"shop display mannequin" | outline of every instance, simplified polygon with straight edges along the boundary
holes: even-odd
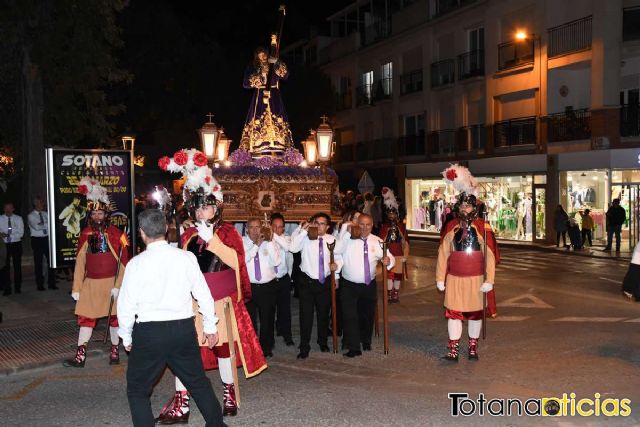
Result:
[[[527,195],[524,201],[525,225],[525,232],[527,237],[531,236],[532,230],[532,202],[531,193],[527,193]]]
[[[519,200],[516,206],[516,230],[515,239],[520,240],[521,236],[525,239],[524,224],[523,225],[526,209],[524,197],[524,193],[518,193]]]

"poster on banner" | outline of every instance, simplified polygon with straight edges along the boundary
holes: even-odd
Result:
[[[78,183],[85,176],[95,179],[107,190],[111,205],[110,223],[122,230],[128,229],[128,237],[132,247],[136,247],[132,232],[135,228],[133,210],[133,190],[132,155],[130,151],[118,150],[83,150],[47,148],[46,156],[49,222],[51,263],[53,268],[63,267],[72,265],[76,259],[77,245],[81,230],[88,225],[87,199],[78,192]]]

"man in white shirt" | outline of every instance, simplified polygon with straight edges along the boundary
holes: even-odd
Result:
[[[293,267],[293,255],[290,251],[291,238],[285,231],[285,221],[283,215],[279,213],[275,213],[271,215],[271,225],[273,233],[273,239],[278,245],[280,249],[281,263],[275,267],[277,286],[276,316],[275,327],[277,336],[282,336],[287,346],[293,346],[294,344],[292,337],[291,322],[291,275]]]
[[[259,340],[265,357],[271,357],[274,343],[274,330],[275,312],[277,297],[277,285],[275,267],[281,264],[280,249],[274,241],[266,241],[262,231],[261,219],[254,218],[247,220],[247,235],[243,239],[245,254],[245,260],[251,283],[252,295],[251,301],[246,305],[255,330],[259,333]]]
[[[3,295],[11,295],[10,268],[9,260],[13,260],[14,278],[14,289],[16,294],[21,294],[22,272],[21,264],[22,252],[22,240],[24,233],[24,224],[22,219],[19,215],[14,215],[14,206],[12,202],[8,202],[4,204],[4,214],[0,216],[0,236],[6,244],[7,253],[6,264],[2,271],[2,278],[4,282],[4,290]]]
[[[318,335],[317,342],[322,352],[330,352],[327,344],[329,324],[329,316],[331,305],[331,281],[330,276],[332,271],[337,271],[340,266],[336,263],[330,264],[330,254],[327,245],[336,242],[335,237],[327,233],[330,226],[330,217],[324,213],[317,213],[311,219],[311,224],[305,223],[292,235],[291,252],[301,252],[301,271],[299,285],[300,325],[301,337],[299,359],[307,359],[310,349],[310,340],[313,323],[314,307],[317,314],[317,331]],[[317,227],[317,236],[309,236],[309,226]]]
[[[149,209],[139,215],[140,234],[146,246],[146,251],[132,259],[127,265],[118,301],[119,334],[126,350],[130,352],[127,373],[127,393],[134,426],[150,426],[155,424],[150,402],[152,389],[167,365],[187,387],[206,421],[206,426],[223,426],[222,410],[203,368],[194,322],[193,297],[198,301],[199,311],[203,317],[205,339],[211,349],[218,340],[214,302],[194,254],[169,246],[165,239],[167,228],[164,213],[156,209]]]
[[[337,252],[342,255],[343,266],[341,272],[341,298],[343,314],[343,323],[344,343],[348,350],[343,356],[351,358],[362,354],[360,345],[365,352],[371,350],[374,315],[377,297],[375,274],[377,263],[382,260],[382,264],[389,270],[395,265],[395,260],[392,254],[388,251],[384,254],[381,246],[382,240],[371,233],[373,221],[370,215],[362,214],[358,218],[357,223],[344,228]],[[360,238],[352,238],[350,227],[360,227],[361,233]]]
[[[46,211],[44,202],[41,197],[36,197],[33,202],[34,210],[28,216],[28,223],[30,230],[32,251],[33,251],[35,273],[37,288],[40,291],[44,291],[43,258],[46,258],[48,266],[50,262],[48,234],[48,215]],[[48,268],[47,278],[48,284],[48,288],[53,290],[57,289],[54,269]]]

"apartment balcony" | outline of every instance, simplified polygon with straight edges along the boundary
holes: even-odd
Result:
[[[361,42],[361,47],[365,47],[375,43],[388,37],[391,35],[391,22],[383,19],[381,19],[374,23],[366,27],[365,27],[360,40]]]
[[[356,105],[358,106],[367,105],[371,105],[373,101],[373,84],[369,84],[356,87]]]
[[[433,88],[455,83],[455,59],[448,59],[446,60],[439,61],[431,64],[431,87]]]
[[[356,143],[355,150],[356,161],[371,161],[387,159],[392,160],[393,156],[392,152],[393,144],[393,139],[389,138],[382,138],[384,139],[379,139],[367,141],[361,141]]]
[[[622,137],[636,137],[640,136],[640,105],[636,104],[626,104],[621,107],[620,114],[620,131]]]
[[[526,40],[511,41],[498,45],[498,56],[499,60],[498,69],[503,70],[517,67],[534,63],[534,39],[524,39]]]
[[[428,144],[430,148],[430,154],[435,157],[453,157],[456,152],[456,129],[446,129],[430,132],[429,137]]]
[[[401,136],[403,137],[398,138],[396,146],[397,146],[397,157],[398,157],[426,156],[426,142],[425,135],[426,134],[422,133],[417,135]]]
[[[392,95],[392,78],[383,78],[378,80],[374,85],[375,90],[373,96],[374,101],[381,101],[386,99],[390,99]]]
[[[348,92],[342,93],[336,93],[334,99],[334,103],[336,111],[341,111],[352,108],[352,94],[350,90],[346,91]]]
[[[493,126],[494,147],[498,148],[522,146],[533,145],[537,145],[536,116],[527,117],[495,122]]]
[[[582,140],[591,138],[591,112],[587,109],[580,109],[578,110],[568,110],[562,113],[552,114],[548,115],[545,119],[547,126],[547,136],[549,142],[554,142]]]
[[[339,163],[350,163],[354,161],[354,144],[348,144],[344,145],[337,145],[335,155],[334,162]]]
[[[574,52],[591,49],[592,37],[592,17],[588,16],[559,26],[548,29],[549,40],[548,53],[550,58],[561,55]]]
[[[473,77],[484,75],[484,50],[475,50],[458,55],[458,79],[461,80]]]
[[[458,133],[458,152],[466,152],[473,153],[484,152],[486,145],[486,126],[483,124],[477,124],[459,128]]]
[[[406,74],[400,75],[400,96],[412,93],[419,92],[423,90],[423,70],[419,69]]]
[[[475,2],[477,0],[434,0],[433,4],[433,8],[431,11],[431,18],[434,19],[454,11],[459,8],[470,4]]]

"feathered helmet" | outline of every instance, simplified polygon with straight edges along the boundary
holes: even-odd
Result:
[[[204,153],[195,149],[183,149],[178,151],[170,158],[166,156],[159,159],[158,165],[162,170],[177,173],[181,173],[185,181],[183,192],[183,197],[185,205],[190,212],[195,212],[198,208],[209,205],[214,206],[221,210],[223,202],[223,195],[220,185],[212,175],[212,171],[207,165],[207,159]]]
[[[88,211],[103,210],[108,215],[111,211],[111,203],[106,188],[101,185],[96,179],[87,176],[82,178],[78,184],[77,188],[79,193],[87,198],[87,207]]]
[[[454,210],[460,219],[468,221],[475,219],[478,213],[477,199],[478,191],[478,185],[477,181],[466,167],[457,164],[453,164],[442,172],[445,182],[453,186],[455,190],[459,192],[456,203],[454,205]],[[464,205],[471,206],[473,211],[469,212],[461,208]]]
[[[389,213],[394,212],[392,213],[398,214],[398,210],[399,206],[393,190],[388,187],[382,187],[382,193],[383,201],[385,212]]]

